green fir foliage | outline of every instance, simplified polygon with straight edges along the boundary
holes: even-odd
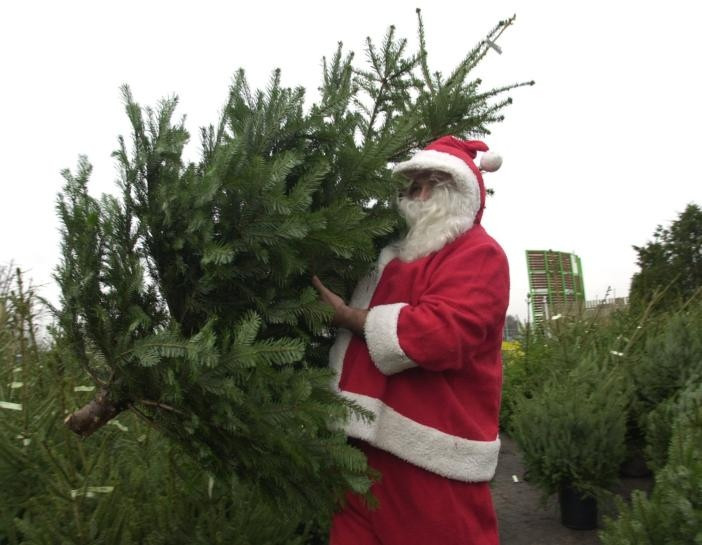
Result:
[[[655,472],[659,471],[667,462],[673,427],[676,421],[683,425],[687,423],[702,407],[702,381],[699,377],[689,382],[687,387],[659,405],[649,413],[646,419],[646,446],[645,453],[649,467]]]
[[[220,479],[204,469],[169,440],[131,413],[123,413],[91,440],[86,441],[69,431],[62,423],[67,409],[89,401],[96,386],[87,381],[71,350],[59,348],[61,344],[45,347],[36,344],[34,320],[37,310],[32,288],[23,288],[21,278],[0,268],[0,445],[0,545],[102,544],[107,545],[169,545],[186,544],[299,545],[312,543],[320,528],[313,520],[301,525],[291,509],[290,516],[272,509],[255,487],[248,487],[233,479]]]
[[[646,420],[651,412],[661,404],[671,400],[690,384],[702,382],[702,297],[698,296],[688,304],[655,317],[652,321],[655,326],[655,332],[648,334],[638,355],[627,362],[627,370],[634,387],[634,396],[631,410],[641,431],[646,428]]]
[[[606,360],[600,361],[586,356],[570,370],[553,377],[531,398],[523,397],[516,403],[512,420],[512,432],[523,453],[523,460],[531,481],[541,488],[545,496],[555,493],[564,485],[570,485],[583,494],[599,495],[616,482],[620,465],[625,457],[626,410],[628,399],[628,388],[619,370]]]
[[[603,545],[702,545],[702,405],[696,402],[674,424],[666,465],[656,474],[654,488],[649,497],[641,491],[634,491],[629,505],[619,501],[620,517],[616,520],[607,520],[605,529],[599,534]]]
[[[519,349],[503,352],[504,376],[500,420],[501,430],[511,433],[513,416],[517,405],[521,399],[534,397],[548,384],[556,382],[584,359],[596,359],[609,362],[609,365],[620,365],[636,351],[643,328],[638,328],[639,322],[626,312],[616,312],[604,317],[599,309],[595,309],[589,316],[564,316],[548,321],[536,328],[526,325],[519,335]]]
[[[637,452],[643,452],[656,480],[653,493],[648,497],[642,492],[634,492],[630,504],[619,501],[620,519],[608,523],[602,542],[610,545],[702,543],[700,508],[701,457],[700,422],[702,370],[702,305],[698,294],[675,306],[663,310],[657,305],[666,293],[659,289],[649,297],[645,308],[633,307],[607,315],[567,317],[549,321],[539,332],[525,331],[518,351],[513,351],[506,360],[505,427],[521,447],[529,479],[543,490],[545,496],[555,493],[562,484],[572,482],[584,493],[607,498],[603,492],[614,484],[625,456],[635,460]]]
[[[233,482],[292,519],[324,518],[345,490],[367,491],[372,477],[360,452],[348,446],[335,424],[353,412],[371,418],[332,392],[326,359],[332,340],[329,308],[320,303],[310,284],[315,273],[331,288],[347,298],[358,279],[369,270],[379,248],[399,231],[398,217],[392,206],[398,186],[388,166],[440,136],[451,133],[463,137],[485,135],[510,101],[505,93],[527,82],[483,91],[472,70],[489,52],[488,42],[483,39],[447,77],[430,72],[420,18],[420,52],[408,53],[406,40],[397,37],[392,26],[381,43],[367,40],[365,68],[341,46],[323,64],[321,99],[306,109],[304,88],[284,88],[277,70],[265,90],[251,91],[243,71],[237,72],[219,122],[201,130],[201,158],[195,163],[184,162],[183,151],[190,138],[183,121],[174,119],[178,98],[165,99],[154,108],[141,108],[125,85],[122,92],[133,132],[129,143],[121,138],[114,154],[120,169],[120,196],[96,199],[89,194],[90,164],[82,157],[75,172],[64,171],[66,183],[56,205],[62,226],[62,258],[55,275],[62,291],[56,339],[69,358],[74,358],[118,407],[125,407],[177,443],[220,482]],[[494,42],[514,19],[500,22],[486,37]]]

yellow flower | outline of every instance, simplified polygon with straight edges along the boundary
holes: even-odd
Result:
[[[525,354],[519,341],[502,341],[502,351],[507,355],[513,358],[516,357],[520,357]]]

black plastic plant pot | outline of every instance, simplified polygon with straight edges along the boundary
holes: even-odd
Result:
[[[559,499],[561,514],[561,521],[564,526],[571,529],[580,530],[591,530],[597,528],[597,506],[596,499],[591,497],[584,497],[578,492],[568,485],[563,485],[559,493]]]

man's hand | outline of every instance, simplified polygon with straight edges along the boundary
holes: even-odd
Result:
[[[343,313],[343,307],[347,306],[342,298],[324,286],[317,276],[313,276],[312,282],[314,286],[320,294],[322,300],[334,308],[335,313],[333,321],[333,325],[340,325],[336,323],[338,313]]]
[[[332,320],[332,325],[345,328],[360,336],[364,336],[364,327],[368,311],[349,307],[340,296],[336,294],[324,286],[317,276],[314,276],[312,280],[313,285],[320,294],[322,300],[334,308],[334,316]]]

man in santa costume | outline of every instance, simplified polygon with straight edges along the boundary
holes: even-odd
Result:
[[[484,143],[447,136],[435,141],[393,170],[406,176],[409,184],[397,202],[410,230],[404,239],[383,249],[374,272],[359,283],[348,305],[315,277],[313,281],[322,298],[335,308],[334,322],[340,329],[330,355],[330,364],[336,372],[336,387],[340,394],[375,413],[371,422],[353,416],[344,425],[350,441],[366,454],[370,466],[382,474],[371,490],[378,501],[378,509],[369,509],[361,497],[350,494],[342,511],[333,520],[330,545],[492,545],[498,543],[497,523],[489,488],[499,454],[498,420],[502,376],[501,353],[502,332],[508,303],[509,281],[508,263],[504,252],[480,224],[486,200],[482,172],[498,169],[502,159],[485,152],[478,168],[474,161],[479,153],[489,150]]]

